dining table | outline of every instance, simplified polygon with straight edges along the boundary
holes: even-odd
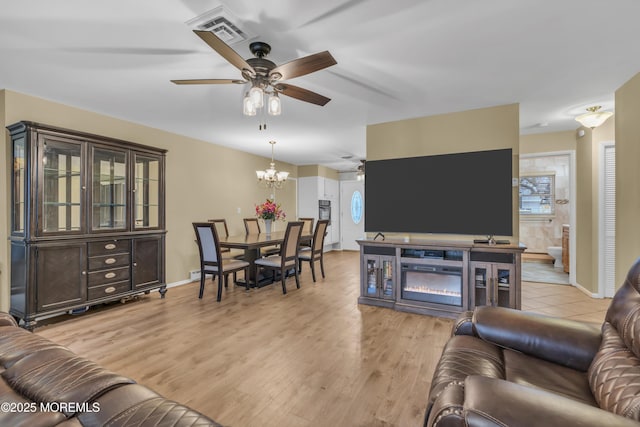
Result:
[[[219,236],[219,244],[221,248],[240,249],[244,251],[244,255],[243,259],[250,263],[249,274],[249,283],[251,287],[260,287],[273,282],[267,278],[259,278],[256,281],[255,260],[261,257],[260,248],[283,244],[286,231],[274,231],[268,234],[262,233],[222,236]],[[302,242],[310,242],[312,238],[312,234],[303,230],[300,240]],[[245,286],[245,282],[241,279],[238,279],[237,284]]]

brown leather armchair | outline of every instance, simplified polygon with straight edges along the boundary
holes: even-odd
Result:
[[[631,268],[624,283],[613,298],[602,325],[592,324],[497,307],[478,307],[472,312],[463,313],[454,326],[451,339],[446,344],[433,376],[424,426],[545,426],[640,426],[640,412],[640,258]]]

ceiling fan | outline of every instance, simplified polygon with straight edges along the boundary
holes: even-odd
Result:
[[[271,52],[271,46],[265,42],[257,41],[251,43],[249,47],[255,57],[245,60],[222,40],[210,31],[193,30],[199,37],[226,60],[241,71],[242,79],[206,79],[170,80],[176,84],[240,84],[251,83],[251,88],[245,95],[243,106],[245,115],[255,115],[256,110],[262,107],[264,94],[270,95],[267,105],[269,114],[275,115],[280,114],[280,101],[277,95],[282,94],[303,101],[322,106],[329,102],[329,98],[306,89],[283,82],[283,81],[315,72],[331,66],[337,63],[328,51],[321,52],[304,57],[279,65],[265,58]]]

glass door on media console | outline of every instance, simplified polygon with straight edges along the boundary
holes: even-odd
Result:
[[[490,305],[508,307],[512,306],[511,300],[513,291],[514,277],[514,271],[513,266],[509,265],[493,264],[486,264],[472,263],[471,276],[475,301],[474,302],[476,306],[485,305]]]
[[[39,230],[43,233],[72,232],[79,232],[83,229],[82,208],[84,197],[84,182],[82,170],[82,157],[83,143],[46,137],[42,137],[39,142],[40,159],[42,171],[40,184],[43,191],[37,195],[42,198],[42,215],[39,219]]]
[[[510,307],[511,305],[510,299],[512,294],[511,289],[511,285],[513,281],[513,269],[510,265],[504,268],[498,265],[495,266],[496,285],[495,292],[496,292],[495,301],[495,305],[503,307]]]
[[[365,266],[367,274],[365,293],[366,296],[393,299],[394,297],[394,268],[395,258],[382,256],[367,256],[365,259]]]

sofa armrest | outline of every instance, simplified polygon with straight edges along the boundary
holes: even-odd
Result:
[[[596,324],[565,319],[500,307],[492,307],[484,306],[475,308],[473,322],[473,328],[476,335],[480,338],[499,346],[519,351],[526,354],[574,369],[583,371],[587,371],[593,358],[597,352],[602,339],[601,326]]]
[[[4,312],[0,312],[0,326],[18,326],[18,325],[14,318],[8,313]]]
[[[465,311],[459,314],[452,328],[451,336],[460,335],[469,335],[474,336],[473,325],[473,311]]]
[[[106,393],[97,399],[89,406],[90,410],[76,415],[82,426],[100,426],[107,425],[111,426],[164,427],[222,427],[220,424],[186,406],[164,398],[144,386],[136,384],[131,384],[116,388]]]
[[[464,387],[465,399],[463,407],[463,412],[467,425],[471,427],[476,426],[480,427],[514,425],[526,425],[530,427],[562,427],[578,425],[584,427],[599,427],[606,426],[613,427],[638,426],[636,421],[623,417],[593,406],[562,396],[542,390],[497,379],[478,376],[470,376],[465,381]]]

